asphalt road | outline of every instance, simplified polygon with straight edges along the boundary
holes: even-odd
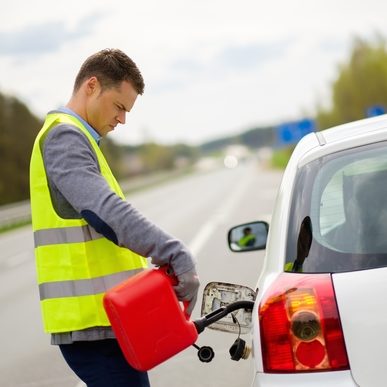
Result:
[[[170,233],[183,240],[189,247],[197,260],[202,286],[211,281],[229,282],[254,287],[262,265],[263,252],[253,252],[240,254],[230,252],[226,244],[226,236],[229,228],[234,225],[254,220],[269,220],[281,176],[280,172],[262,169],[256,162],[249,162],[232,169],[221,168],[184,177],[150,190],[131,195],[128,199],[150,219]],[[42,332],[37,288],[35,284],[35,273],[31,230],[29,226],[0,235],[0,380],[0,387],[30,386],[45,387],[78,387],[83,386],[67,367],[57,349],[49,344],[49,337]],[[199,337],[197,345],[211,345],[215,352],[214,360],[207,364],[199,362],[195,349],[191,347],[149,372],[153,387],[246,386],[250,385],[253,371],[251,360],[232,361],[227,351],[235,339],[234,335],[206,329]],[[200,317],[200,299],[192,315],[193,319]],[[247,342],[250,336],[244,336]]]

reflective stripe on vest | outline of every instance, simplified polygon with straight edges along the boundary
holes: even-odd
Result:
[[[92,295],[106,292],[107,289],[111,288],[142,270],[141,268],[136,270],[126,271],[100,277],[80,280],[73,280],[43,283],[39,285],[40,300],[55,298],[74,297]]]
[[[61,113],[50,113],[37,137],[33,148],[30,167],[30,177],[32,222],[34,234],[36,262],[42,314],[45,331],[50,333],[74,331],[96,326],[106,326],[110,325],[102,304],[102,298],[105,291],[147,267],[147,259],[125,248],[118,246],[98,233],[83,219],[64,219],[56,212],[51,199],[42,153],[44,139],[51,128],[62,123],[69,124],[79,129],[88,140],[97,158],[100,171],[112,191],[124,200],[124,196],[103,155],[95,141],[81,122],[74,117]]]
[[[252,234],[250,234],[243,237],[239,240],[238,244],[243,247],[246,247],[250,241],[254,240],[255,243],[255,236]]]
[[[73,243],[85,242],[98,239],[104,236],[96,232],[93,228],[88,225],[82,225],[84,226],[62,227],[64,228],[47,229],[34,231],[34,239],[35,247],[54,244]]]

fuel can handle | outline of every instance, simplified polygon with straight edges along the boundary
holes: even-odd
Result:
[[[172,286],[174,286],[178,285],[178,279],[173,270],[172,266],[171,266],[167,264],[167,265],[160,266],[158,270],[160,270],[166,274],[169,278],[171,282]],[[183,307],[183,311],[186,318],[188,320],[190,319],[191,315],[192,314],[188,313],[188,309],[190,302],[188,301],[182,301]]]
[[[133,276],[106,292],[103,299],[104,307],[117,339],[126,359],[131,366],[140,371],[147,371],[168,359],[197,341],[198,335],[196,327],[185,311],[189,303],[184,301],[184,311],[182,308],[173,289],[173,283],[178,280],[174,274],[167,273],[168,267],[145,270]]]

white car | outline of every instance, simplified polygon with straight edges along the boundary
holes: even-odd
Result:
[[[354,387],[385,387],[387,383],[387,114],[339,126],[307,135],[298,143],[286,168],[276,201],[268,234],[266,222],[254,222],[234,227],[229,234],[229,246],[234,251],[266,249],[264,266],[257,283],[254,306],[251,317],[241,316],[242,324],[252,318],[252,335],[253,359],[255,367],[254,387],[284,386],[289,387]],[[203,312],[208,312],[206,305],[214,304],[214,293],[221,293],[223,284],[212,284],[203,297]],[[226,328],[233,321],[223,319],[211,327],[233,332],[237,329]],[[235,293],[241,294],[238,285],[230,285]]]

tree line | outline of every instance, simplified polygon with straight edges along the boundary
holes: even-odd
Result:
[[[318,128],[323,129],[339,124],[363,118],[368,108],[375,105],[387,108],[387,55],[386,42],[382,37],[378,36],[368,41],[358,38],[354,40],[348,60],[339,66],[337,76],[331,87],[332,98],[329,106],[317,106],[315,116]],[[193,164],[201,155],[214,153],[229,145],[240,144],[253,148],[273,145],[275,141],[275,127],[252,128],[232,136],[221,138],[195,146],[183,144],[163,145],[155,143],[147,143],[136,146],[120,145],[107,138],[103,140],[102,149],[116,176],[120,179],[133,176],[178,168]],[[2,161],[0,169],[0,205],[29,199],[29,161],[34,140],[42,124],[42,120],[38,118],[17,98],[0,93],[0,153]]]
[[[33,142],[43,122],[33,115],[25,105],[16,98],[0,94],[0,154],[1,158],[0,175],[0,204],[5,204],[24,200],[29,197],[29,188],[28,179],[29,163]]]
[[[316,119],[319,129],[322,130],[340,124],[364,118],[367,114],[367,110],[373,106],[381,106],[386,112],[387,106],[387,57],[386,42],[384,38],[378,35],[370,41],[360,38],[354,40],[350,55],[346,62],[341,64],[338,70],[338,74],[331,86],[331,103],[329,107],[318,106],[317,110]]]

